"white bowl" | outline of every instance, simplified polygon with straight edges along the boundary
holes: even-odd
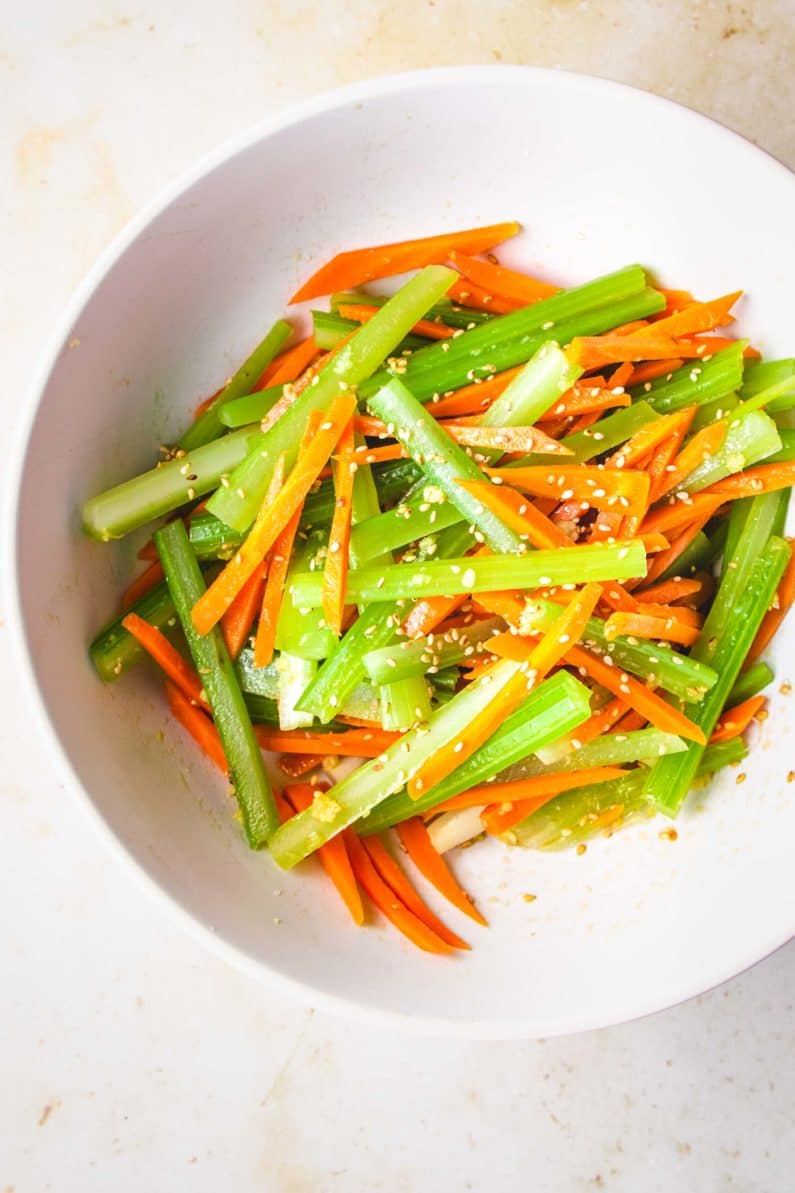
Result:
[[[357,931],[312,866],[286,875],[244,846],[221,782],[169,718],[155,676],[145,667],[105,687],[87,661],[86,643],[115,606],[141,540],[105,547],[81,537],[77,508],[88,495],[150,465],[156,445],[174,435],[198,399],[216,388],[314,267],[336,249],[512,218],[522,219],[526,231],[500,254],[508,262],[568,285],[637,260],[655,269],[662,282],[710,297],[745,286],[741,327],[767,355],[792,353],[792,177],[780,164],[724,128],[671,103],[602,80],[529,68],[473,67],[379,79],[311,101],[245,135],[204,162],[133,223],[93,270],[68,310],[31,398],[13,513],[14,622],[42,734],[112,842],[160,895],[236,963],[261,978],[282,983],[317,1005],[388,1024],[480,1037],[541,1036],[606,1025],[669,1006],[739,972],[790,938],[795,926],[795,789],[785,783],[792,760],[792,704],[777,693],[778,682],[793,677],[793,623],[776,643],[777,683],[768,721],[756,730],[744,786],[732,771],[690,800],[674,842],[660,839],[658,821],[592,844],[585,855],[528,853],[492,843],[461,852],[453,864],[492,921],[486,932],[446,907],[448,918],[474,948],[454,961],[425,956],[381,924]]]

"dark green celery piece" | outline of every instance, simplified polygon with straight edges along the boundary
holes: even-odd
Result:
[[[478,784],[487,782],[503,770],[535,750],[541,749],[574,729],[590,716],[590,695],[587,689],[564,670],[539,685],[476,752],[431,790],[414,801],[404,788],[380,802],[356,827],[363,836],[380,831],[414,815],[423,814],[442,802]]]
[[[605,631],[605,621],[593,616],[588,622],[582,642],[609,654],[615,664],[644,680],[655,683],[671,693],[684,699],[697,700],[718,681],[712,668],[669,647],[655,642],[629,639],[623,636],[608,641]],[[546,630],[552,626],[562,610],[554,601],[534,598],[528,602],[523,617],[522,628]]]
[[[706,660],[718,672],[718,681],[699,704],[686,706],[687,713],[709,739],[723,710],[763,618],[771,603],[790,556],[790,548],[785,540],[773,536],[760,550],[751,530],[742,535],[736,553],[725,570],[713,605],[693,650],[693,656]],[[677,814],[688,792],[702,759],[703,747],[689,741],[686,752],[659,760],[650,772],[645,787],[645,796],[654,807],[670,816]],[[744,556],[752,560],[750,566],[744,566]]]
[[[222,478],[245,460],[253,444],[262,437],[259,426],[245,428],[212,441],[190,453],[173,459],[108,490],[85,502],[82,508],[83,530],[93,538],[103,541],[120,538],[218,487]]]
[[[780,360],[768,361],[753,360],[746,362],[740,396],[743,401],[754,397],[773,386],[789,381],[795,386],[795,359],[789,358]]]
[[[584,463],[620,445],[649,423],[654,421],[660,416],[644,400],[638,400],[631,406],[624,408],[602,418],[591,427],[567,436],[562,440],[562,444],[574,453],[575,462]]]
[[[253,723],[265,725],[270,728],[279,728],[279,718],[277,700],[252,693],[244,693],[244,701],[250,717]]]
[[[727,699],[727,706],[731,708],[758,694],[774,680],[774,673],[766,662],[756,662],[745,671],[741,672]]]
[[[312,313],[314,338],[318,348],[326,351],[332,349],[345,337],[355,332],[362,326],[359,322],[343,318],[336,314],[315,309]],[[396,355],[424,347],[428,342],[426,338],[412,334],[406,334],[394,350]]]
[[[643,399],[659,414],[669,413],[696,404],[700,405],[733,392],[739,388],[743,379],[743,353],[746,341],[738,341],[736,345],[723,349],[707,360],[700,359],[689,361],[670,375],[670,380],[665,376],[633,389],[633,396]]]
[[[307,387],[290,408],[265,432],[256,437],[246,458],[230,478],[229,486],[219,489],[208,504],[209,511],[240,533],[247,531],[261,506],[277,460],[284,453],[287,469],[294,463],[307,418],[312,411],[324,409],[344,389],[359,386],[395,348],[407,331],[447,289],[456,275],[445,267],[429,266],[407,282],[371,321],[361,326],[319,373],[315,383]]]
[[[727,766],[736,765],[748,755],[748,748],[742,737],[738,736],[725,742],[710,744],[704,749],[703,756],[696,777],[697,779],[708,777]]]
[[[205,560],[229,558],[242,541],[242,536],[233,531],[213,515],[203,511],[191,517],[189,525],[189,539],[193,550],[199,560]]]
[[[364,659],[367,673],[373,682],[381,684],[412,676],[432,675],[464,660],[482,649],[487,640],[506,626],[500,618],[489,618],[466,627],[433,636],[433,642],[426,637],[415,640],[403,638],[392,645],[368,653]]]
[[[193,423],[180,439],[180,446],[186,451],[192,451],[218,437],[225,429],[219,415],[221,407],[226,403],[249,393],[264,370],[271,362],[287,341],[292,331],[290,324],[284,320],[278,320],[251,354],[205,410]]]
[[[138,642],[121,624],[123,619],[130,611],[160,630],[176,620],[176,611],[166,584],[162,582],[141,597],[130,609],[126,609],[115,617],[97,634],[89,649],[91,660],[101,678],[106,682],[112,682],[131,666],[142,658],[145,652]]]
[[[218,626],[205,636],[200,636],[193,626],[191,610],[205,590],[205,584],[182,521],[177,519],[154,533],[154,541],[163,566],[167,583],[194,663],[199,673],[222,742],[246,837],[251,848],[261,848],[278,826],[279,820],[260,751],[233,665]]]

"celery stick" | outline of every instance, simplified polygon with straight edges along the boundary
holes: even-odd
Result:
[[[505,782],[561,772],[567,772],[602,766],[612,766],[650,760],[655,761],[662,756],[683,752],[687,745],[680,737],[651,728],[623,733],[608,733],[571,751],[558,761],[544,765],[535,755],[524,759],[499,774],[498,781]]]
[[[774,673],[766,662],[756,662],[739,676],[727,699],[727,706],[731,708],[758,694],[774,680]]]
[[[614,413],[602,418],[593,426],[567,436],[562,441],[562,445],[570,449],[574,454],[576,462],[584,463],[617,446],[628,439],[644,426],[658,418],[659,414],[643,400],[638,400],[632,406],[619,409]]]
[[[381,721],[384,729],[406,732],[415,724],[426,722],[431,714],[431,704],[426,681],[422,676],[410,676],[379,685],[378,690],[380,701]]]
[[[632,392],[634,396],[645,399],[659,414],[672,412],[694,404],[701,404],[731,393],[741,385],[743,377],[743,353],[746,341],[738,341],[736,345],[723,349],[707,360],[701,359],[689,361],[671,374],[634,388]]]
[[[770,456],[781,449],[781,441],[776,425],[769,416],[759,410],[741,415],[732,414],[724,441],[719,450],[696,468],[685,480],[681,487],[684,491],[695,493]]]
[[[415,640],[402,639],[392,645],[367,653],[363,658],[368,675],[374,683],[388,683],[400,678],[418,675],[431,675],[480,652],[491,637],[505,626],[500,618],[491,618],[474,623],[470,626]]]

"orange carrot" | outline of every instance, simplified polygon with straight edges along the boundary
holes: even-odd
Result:
[[[730,314],[731,308],[744,292],[740,290],[707,302],[695,302],[680,310],[656,321],[653,326],[655,332],[661,332],[675,338],[692,335],[726,325],[734,321],[734,317]]]
[[[680,367],[684,362],[680,357],[671,359],[646,362],[634,365],[632,374],[627,384],[633,386],[644,384],[674,371]]]
[[[376,757],[400,738],[399,733],[367,728],[352,728],[340,733],[305,730],[280,730],[259,724],[254,727],[257,740],[262,748],[275,752],[327,756],[333,755],[359,757]]]
[[[467,385],[438,398],[430,403],[429,408],[436,418],[457,417],[480,414],[506,389],[525,366],[521,365],[494,375],[486,380]]]
[[[393,891],[378,873],[359,837],[350,830],[345,830],[344,839],[355,878],[374,903],[396,928],[418,947],[430,953],[449,954],[454,948],[443,940],[400,901]]]
[[[565,533],[537,509],[535,505],[507,484],[497,486],[489,481],[472,481],[459,479],[458,484],[476,497],[503,521],[505,525],[519,534],[525,536],[535,548],[551,548],[571,545],[571,541]]]
[[[762,654],[772,639],[795,601],[795,539],[787,539],[793,551],[782,579],[779,585],[773,607],[765,615],[747,657],[745,667]]]
[[[671,289],[657,286],[657,289],[662,293],[666,300],[666,310],[661,314],[666,315],[673,311],[681,310],[696,301],[693,296],[689,291],[678,289]]]
[[[417,269],[436,263],[444,263],[456,249],[469,253],[485,252],[514,235],[520,230],[520,224],[513,222],[349,251],[338,254],[312,275],[291,298],[291,304],[329,294],[335,291],[351,289],[372,281]]]
[[[434,340],[448,339],[453,337],[455,329],[440,322],[422,319],[413,326],[412,330],[415,334]],[[362,323],[368,322],[378,313],[379,307],[353,303],[349,304],[340,304],[338,311],[339,317]]]
[[[584,369],[592,369],[615,363],[668,359],[678,356],[696,355],[696,351],[681,340],[676,341],[666,334],[657,332],[655,325],[630,335],[616,335],[613,331],[601,336],[575,337],[570,344],[568,351],[572,359]]]
[[[651,460],[646,469],[650,479],[649,501],[652,505],[657,500],[662,486],[665,482],[668,466],[676,455],[688,431],[698,407],[692,406],[680,412],[681,420],[674,428],[668,438],[655,450]],[[686,412],[691,412],[689,418],[685,418]]]
[[[266,562],[262,561],[243,586],[234,600],[222,617],[220,623],[228,651],[233,660],[237,659],[249,635],[262,599],[262,588],[266,572]]]
[[[608,642],[621,635],[628,635],[638,638],[673,642],[686,646],[692,645],[699,636],[699,628],[688,625],[675,617],[661,618],[644,613],[614,612],[605,622],[605,634]]]
[[[485,469],[490,476],[499,478],[502,482],[538,497],[555,497],[559,501],[588,502],[589,506],[627,515],[644,516],[649,498],[649,479],[645,473],[580,465],[555,464],[555,465]]]
[[[766,705],[766,696],[756,695],[737,705],[722,714],[717,725],[710,738],[710,743],[724,742],[739,736],[747,729],[751,722]]]
[[[635,466],[646,453],[655,449],[680,428],[688,429],[696,412],[696,407],[690,407],[672,414],[660,417],[643,427],[606,460],[608,467],[619,468]]]
[[[212,720],[198,707],[190,701],[176,685],[167,680],[166,685],[167,700],[172,715],[184,727],[207,757],[226,775],[228,766],[219,734]]]
[[[635,600],[640,603],[653,602],[664,604],[672,604],[679,600],[699,594],[703,585],[703,579],[693,578],[675,577],[644,589],[635,594]]]
[[[669,499],[669,503],[650,512],[644,520],[642,526],[643,531],[648,533],[663,532],[667,534],[672,530],[679,530],[706,512],[711,518],[724,503],[724,498],[719,495],[710,494],[705,491],[682,500]]]
[[[453,597],[431,597],[420,600],[410,611],[404,623],[404,631],[410,638],[416,638],[424,636],[432,632],[455,610],[460,608],[470,598],[465,594]]]
[[[470,946],[442,922],[427,905],[414,888],[405,873],[389,852],[379,836],[373,835],[360,839],[374,866],[382,879],[392,890],[397,898],[420,920],[447,944],[456,949],[468,950]]]
[[[314,337],[310,336],[277,356],[266,368],[254,387],[254,391],[296,381],[309,366],[315,358],[319,351]]]
[[[286,577],[292,553],[295,536],[301,519],[302,504],[295,512],[277,538],[267,557],[260,609],[254,644],[254,662],[256,667],[265,667],[272,661],[275,639]],[[283,484],[284,458],[279,456],[266,497],[266,504],[275,499]],[[307,420],[307,429],[302,445],[315,430],[319,421],[314,411]]]
[[[702,512],[673,539],[668,549],[656,555],[649,565],[645,582],[649,584],[653,583],[671,566],[708,522],[712,516],[712,512],[707,508],[705,512],[702,507]]]
[[[621,386],[612,387],[620,391],[615,394],[611,388],[581,383],[574,386],[561,397],[558,402],[540,417],[539,422],[545,422],[564,417],[600,413],[609,409],[627,407],[631,405],[631,396],[623,391]]]
[[[637,603],[634,597],[618,582],[608,582],[604,584],[600,603],[615,611],[624,612],[635,612],[637,608]]]
[[[579,787],[623,777],[626,772],[617,767],[593,767],[575,771],[566,771],[507,782],[482,784],[451,798],[435,808],[435,813],[482,806],[486,806],[483,820],[488,832],[501,832],[519,822],[539,806],[562,793]]]
[[[780,462],[782,463],[763,464],[728,477],[714,484],[703,492],[710,494],[721,494],[732,499],[758,495],[766,492],[770,492],[795,485],[795,462]]]
[[[197,632],[204,635],[216,624],[248,578],[302,504],[313,483],[317,478],[339,439],[356,406],[356,396],[344,391],[333,400],[313,440],[298,457],[295,465],[274,501],[264,503],[247,538],[220,574],[197,602],[192,611],[192,619]]]
[[[627,711],[627,703],[622,698],[613,698],[574,731],[574,738],[580,747],[600,736],[611,729]]]
[[[128,609],[132,606],[144,595],[161,582],[164,576],[162,565],[159,559],[155,559],[155,561],[134,579],[123,592],[121,599],[121,606],[122,610]]]
[[[472,899],[456,880],[443,857],[436,849],[421,818],[413,817],[396,826],[398,835],[403,846],[421,874],[452,904],[478,923],[487,927],[487,920],[477,909]]]
[[[501,427],[465,424],[452,422],[442,422],[441,425],[454,441],[464,446],[508,452],[551,454],[571,456],[573,452],[547,435],[541,430],[533,426]]]
[[[349,911],[355,923],[360,927],[364,922],[364,911],[360,894],[349,856],[345,838],[339,833],[317,849],[317,855],[324,870],[333,883]],[[284,795],[298,813],[313,805],[315,788],[307,784],[294,784],[286,787]]]
[[[503,298],[481,287],[465,278],[455,280],[448,291],[448,296],[457,304],[463,307],[495,314],[511,313],[524,305],[513,300]]]
[[[341,633],[345,602],[349,556],[354,475],[356,466],[354,455],[355,444],[352,421],[348,422],[339,439],[337,460],[334,477],[335,502],[323,575],[323,609],[330,629],[337,637]]]
[[[512,300],[522,305],[527,305],[558,293],[559,287],[527,276],[492,263],[469,256],[460,251],[453,251],[450,260],[468,280],[487,291],[502,298]]]
[[[685,605],[678,605],[674,606],[652,602],[641,603],[639,598],[636,605],[636,612],[657,618],[667,619],[672,617],[688,626],[699,628],[703,623],[703,616],[697,611]]]
[[[622,697],[658,729],[679,735],[703,745],[707,743],[701,729],[688,718],[639,681],[616,666],[609,665],[591,651],[576,645],[567,653],[567,660],[616,695]]]
[[[151,625],[135,613],[129,612],[122,621],[122,625],[154,660],[165,674],[184,694],[187,699],[197,704],[206,704],[201,680],[193,664],[184,658],[159,629]]]
[[[673,490],[679,489],[696,468],[716,454],[724,443],[728,429],[728,423],[722,420],[703,427],[687,442],[674,459],[672,469],[665,474],[656,494],[658,498]]]
[[[223,387],[198,403],[194,410],[194,420],[197,420],[211,406],[222,391],[224,387]]]

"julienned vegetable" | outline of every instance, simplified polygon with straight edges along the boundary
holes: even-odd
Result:
[[[636,265],[566,290],[498,265],[489,251],[519,229],[506,224],[342,253],[317,272],[294,300],[330,295],[330,311],[313,311],[313,334],[290,345],[291,323],[279,319],[158,465],[84,503],[85,532],[99,540],[115,539],[170,516],[139,552],[147,567],[124,593],[121,610],[91,644],[90,657],[104,682],[116,681],[146,656],[165,676],[167,704],[176,721],[233,785],[247,842],[289,869],[315,850],[355,925],[363,923],[365,896],[411,941],[427,952],[445,955],[469,945],[433,913],[386,845],[393,828],[421,876],[478,925],[486,922],[439,855],[483,833],[513,845],[551,850],[579,844],[643,816],[677,814],[694,780],[742,761],[774,675],[763,656],[795,600],[795,559],[784,529],[795,462],[788,412],[795,406],[794,361],[761,361],[746,341],[725,336],[739,292],[699,303],[685,291],[656,291]],[[418,269],[391,298],[357,286]],[[274,751],[285,781],[272,792],[261,751]]]

